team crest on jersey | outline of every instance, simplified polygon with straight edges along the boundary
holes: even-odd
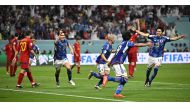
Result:
[[[160,43],[163,43],[163,40],[160,40]]]

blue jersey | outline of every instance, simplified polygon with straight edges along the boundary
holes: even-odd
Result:
[[[32,50],[37,54],[39,53],[39,47],[37,45],[33,44],[32,46]],[[34,56],[31,52],[30,54],[30,58],[33,59],[34,57]]]
[[[66,49],[69,45],[68,41],[65,39],[63,40],[58,40],[58,41],[53,44],[55,44],[54,53],[54,59],[57,60],[61,60],[67,58],[67,57],[66,53],[67,55]]]
[[[153,57],[162,57],[164,53],[164,47],[166,43],[166,42],[170,42],[170,38],[166,36],[161,36],[161,37],[154,35],[149,35],[148,37],[151,41],[153,44],[152,48],[151,46],[149,50],[149,55]]]
[[[100,55],[97,57],[96,62],[96,63],[101,64],[105,64],[106,62],[101,58],[101,54],[102,54],[104,54],[105,58],[108,59],[112,51],[112,46],[111,43],[110,45],[108,41],[104,43],[106,44],[103,45],[102,51]]]
[[[111,61],[111,65],[116,64],[123,64],[123,63],[126,58],[128,52],[126,52],[130,49],[129,48],[134,46],[134,43],[129,41],[123,41],[119,44],[121,45],[118,45],[117,50],[114,56]]]

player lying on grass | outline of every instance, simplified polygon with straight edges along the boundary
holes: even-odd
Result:
[[[147,67],[146,75],[145,86],[149,87],[149,85],[150,87],[153,80],[156,76],[158,71],[159,66],[161,66],[163,56],[164,52],[164,47],[167,42],[174,41],[178,40],[184,37],[183,35],[180,35],[176,37],[175,35],[175,37],[171,37],[171,38],[164,35],[163,34],[164,30],[163,29],[159,27],[158,29],[157,27],[156,35],[152,35],[145,33],[142,32],[133,28],[133,32],[134,31],[139,34],[143,36],[148,37],[148,39],[150,39],[152,44],[151,45],[150,49],[149,50],[148,69]],[[151,77],[152,78],[149,78],[152,68],[154,68],[154,72]]]
[[[93,76],[101,80],[95,85],[96,90],[97,89],[101,89],[100,86],[103,85],[105,87],[107,80],[107,78],[110,72],[110,69],[107,65],[108,61],[109,63],[108,58],[110,57],[111,53],[115,51],[114,49],[113,51],[112,45],[114,42],[114,37],[113,35],[109,35],[108,38],[108,40],[104,43],[101,54],[97,57],[96,61],[97,65],[97,70],[98,68],[99,73],[98,73],[91,71],[88,78],[89,79]]]

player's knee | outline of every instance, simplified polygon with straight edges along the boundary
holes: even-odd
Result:
[[[124,77],[121,77],[120,82],[120,84],[125,85],[126,82],[128,82],[128,79]]]
[[[131,62],[130,64],[134,66],[135,64],[135,62]]]

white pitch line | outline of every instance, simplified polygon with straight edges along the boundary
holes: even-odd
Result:
[[[182,85],[190,85],[190,84],[176,83],[162,82],[154,82],[152,83],[163,84],[169,84]],[[78,80],[90,80],[86,78],[73,78],[74,81],[75,79]],[[144,83],[144,81],[128,81],[131,82],[140,82]],[[50,77],[48,76],[37,76],[40,77]],[[93,80],[98,80],[96,78],[94,79],[90,79]],[[51,76],[50,78],[52,78]]]
[[[8,89],[4,88],[0,88],[0,90],[6,90],[18,92],[25,92],[29,93],[44,94],[50,95],[65,96],[71,97],[84,98],[89,99],[104,100],[109,101],[113,101],[117,102],[115,101],[120,102],[133,102],[131,101],[120,100],[114,99],[101,98],[95,97],[89,97],[85,96],[73,95],[66,94],[54,93],[46,92],[34,91],[24,90],[20,89],[22,90]]]

